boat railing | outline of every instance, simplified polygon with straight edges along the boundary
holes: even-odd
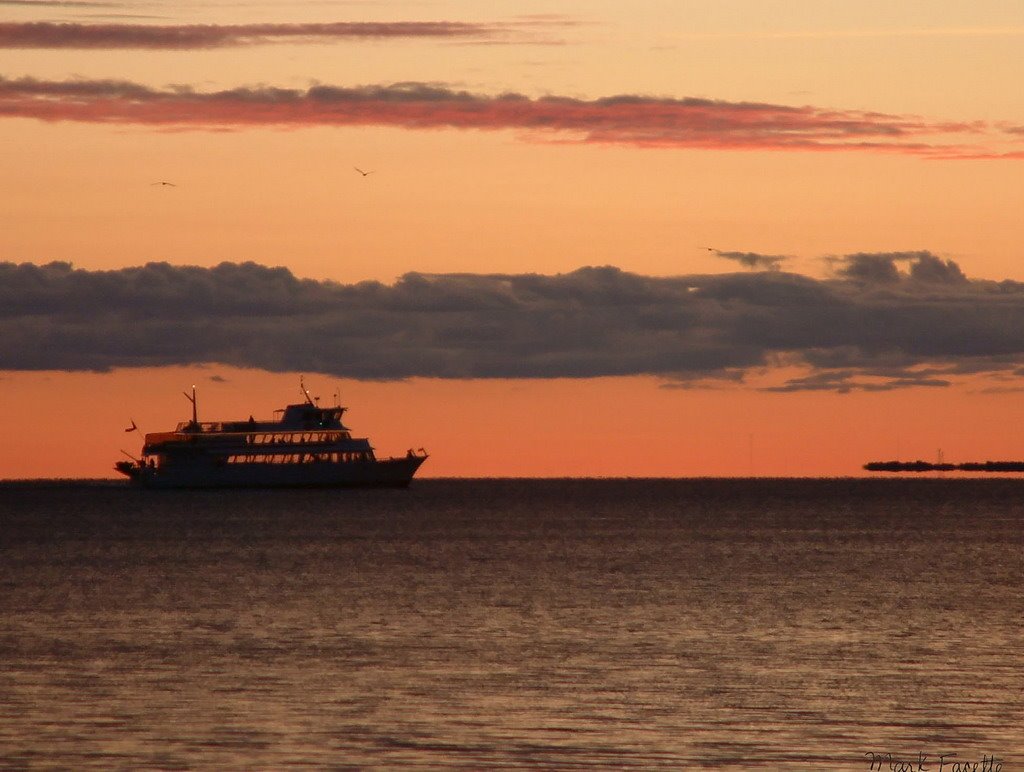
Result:
[[[307,430],[301,431],[291,431],[256,433],[239,433],[245,435],[245,443],[250,444],[261,445],[306,444],[329,443],[352,439],[350,433],[346,431],[328,430],[313,431]]]
[[[146,446],[189,444],[196,442],[204,435],[202,445],[244,445],[264,448],[331,445],[339,443],[348,443],[362,446],[368,444],[365,438],[360,439],[352,438],[350,432],[337,430],[260,432],[230,431],[197,431],[190,424],[186,423],[175,432],[147,433],[146,438]]]

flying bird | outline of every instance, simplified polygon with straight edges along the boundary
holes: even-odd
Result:
[[[166,181],[158,181],[151,183],[151,185],[170,186],[174,187],[178,186],[174,183]]]
[[[365,177],[373,173],[375,172],[373,170],[369,171],[364,171],[357,167],[353,167],[356,171],[360,173],[363,177]]]

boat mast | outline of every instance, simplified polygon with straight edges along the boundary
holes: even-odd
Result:
[[[184,396],[192,403],[192,419],[191,423],[192,427],[198,427],[197,412],[196,388],[193,384],[191,396],[187,392],[183,392]]]
[[[304,385],[304,377],[300,375],[300,388],[307,402],[311,406],[316,406],[313,400],[310,396],[308,391]]]

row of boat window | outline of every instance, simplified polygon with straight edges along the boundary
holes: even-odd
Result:
[[[245,454],[231,455],[227,457],[227,463],[232,464],[269,463],[274,464],[319,463],[347,463],[374,460],[371,452],[346,452],[344,453],[301,453],[289,454],[255,455]]]
[[[308,432],[298,433],[291,432],[276,434],[250,434],[246,436],[246,444],[302,444],[331,442],[343,439],[350,439],[351,435],[347,432]]]

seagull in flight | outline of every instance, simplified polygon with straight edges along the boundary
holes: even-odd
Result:
[[[174,187],[178,186],[174,183],[166,181],[158,181],[151,183],[151,185],[170,186]]]
[[[357,167],[353,167],[356,171],[360,173],[363,177],[365,177],[373,173],[375,172],[373,170],[369,171],[364,171]]]

